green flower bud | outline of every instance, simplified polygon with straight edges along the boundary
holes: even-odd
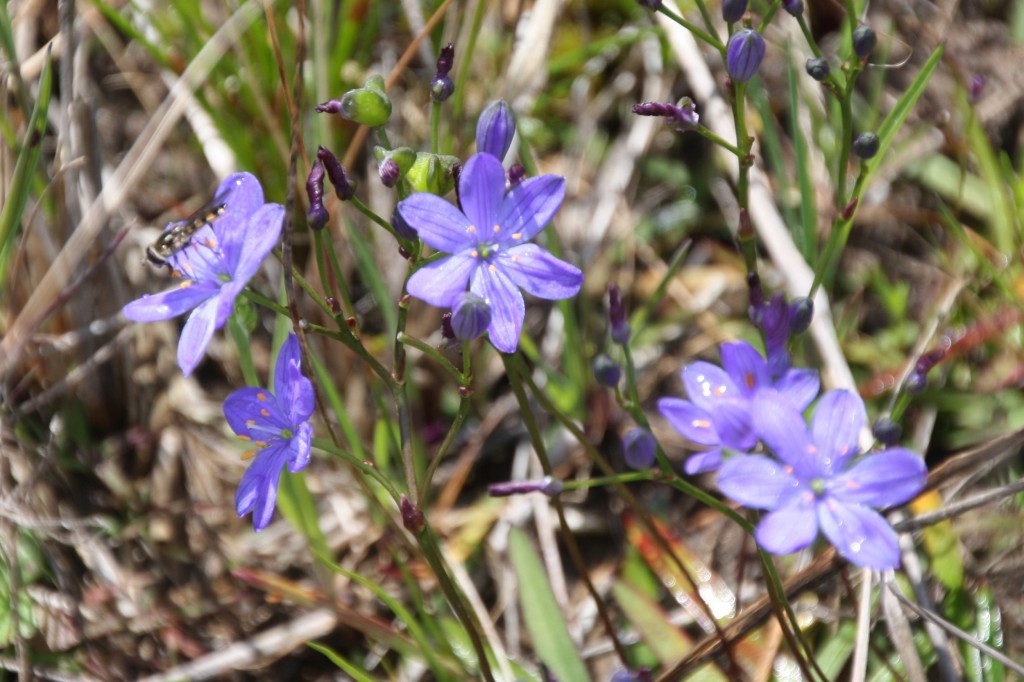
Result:
[[[414,191],[431,193],[442,197],[454,188],[453,168],[459,159],[453,156],[421,152],[416,155],[416,159],[406,175],[406,179],[410,184]]]

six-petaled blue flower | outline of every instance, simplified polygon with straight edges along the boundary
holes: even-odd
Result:
[[[723,448],[743,452],[752,449],[758,441],[752,420],[751,402],[761,391],[774,388],[774,394],[798,411],[805,409],[817,395],[820,383],[816,372],[804,369],[788,369],[775,381],[772,376],[771,368],[762,355],[749,344],[743,341],[723,344],[721,348],[722,368],[707,362],[699,361],[686,366],[681,374],[689,399],[663,398],[658,401],[658,409],[674,428],[690,440],[712,448],[692,456],[685,463],[685,472],[692,474],[714,471],[723,464]]]
[[[540,246],[529,243],[550,221],[561,205],[565,189],[565,179],[554,174],[530,178],[505,193],[505,173],[501,163],[492,154],[480,153],[469,159],[458,181],[463,211],[432,193],[417,193],[400,202],[398,210],[424,243],[450,256],[421,267],[410,277],[407,287],[410,294],[435,306],[450,309],[465,289],[485,300],[493,315],[488,328],[491,343],[500,351],[510,353],[516,350],[525,315],[525,305],[520,289],[540,298],[552,300],[568,298],[576,294],[582,285],[583,275],[578,268],[556,258]]]
[[[187,377],[198,365],[215,330],[222,328],[233,311],[235,299],[276,244],[282,228],[284,207],[274,203],[264,203],[263,191],[257,179],[249,173],[239,173],[230,176],[222,182],[216,194],[215,203],[225,205],[225,212],[219,219],[195,232],[188,247],[166,259],[174,274],[182,279],[181,286],[159,294],[144,296],[126,305],[122,311],[129,320],[143,322],[166,320],[193,309],[182,331],[177,350],[178,364]]]
[[[303,469],[309,464],[312,429],[309,420],[314,410],[315,398],[312,384],[302,373],[299,343],[295,335],[290,335],[279,351],[274,372],[273,392],[256,387],[245,387],[230,394],[224,402],[224,414],[231,428],[244,440],[252,442],[256,448],[246,453],[246,457],[255,457],[243,477],[236,495],[236,510],[239,518],[253,512],[253,527],[258,533],[269,524],[274,510],[280,476],[285,465],[294,473]]]
[[[900,555],[896,534],[883,516],[874,510],[901,504],[915,497],[924,487],[927,471],[922,458],[907,449],[893,448],[859,458],[858,439],[867,418],[863,402],[856,394],[843,390],[830,391],[819,401],[809,432],[800,412],[774,390],[761,391],[752,401],[753,425],[759,437],[778,459],[760,455],[747,455],[730,458],[719,471],[718,488],[727,496],[740,504],[768,511],[756,528],[757,541],[770,553],[787,554],[809,546],[821,531],[844,558],[856,564],[879,570],[899,567]]]

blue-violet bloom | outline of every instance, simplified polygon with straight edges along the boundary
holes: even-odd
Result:
[[[777,459],[759,454],[731,458],[723,465],[718,478],[719,489],[731,499],[746,506],[768,511],[756,529],[756,540],[769,552],[786,555],[811,545],[821,530],[842,556],[854,564],[880,570],[897,568],[901,562],[897,536],[885,518],[875,510],[901,504],[915,497],[926,484],[927,469],[921,456],[900,447],[858,457],[858,439],[867,417],[862,399],[851,391],[835,390],[824,395],[815,411],[809,432],[799,411],[773,391],[764,391],[753,399],[754,428]]]
[[[490,103],[481,113],[478,119],[476,133],[477,153],[489,153],[501,160],[503,160],[513,142],[516,130],[516,123],[514,115],[509,105],[503,100],[497,100]]]
[[[750,343],[741,341],[721,345],[722,368],[707,362],[700,361],[687,365],[681,375],[689,399],[663,398],[658,401],[658,409],[676,430],[689,440],[712,449],[692,455],[686,462],[684,468],[689,475],[714,471],[722,466],[724,448],[741,452],[750,451],[759,440],[753,424],[752,401],[761,392],[767,390],[798,412],[802,412],[817,396],[820,385],[818,374],[808,369],[789,369],[776,379],[772,377],[770,365]]]
[[[480,153],[469,159],[459,179],[459,189],[463,212],[437,195],[417,192],[400,203],[397,210],[423,241],[438,251],[453,255],[421,267],[410,277],[407,287],[410,294],[437,307],[453,308],[466,288],[484,300],[490,308],[492,318],[488,328],[491,343],[502,352],[511,353],[516,350],[525,315],[525,303],[520,290],[550,301],[574,296],[582,286],[583,274],[578,268],[555,257],[540,246],[528,242],[548,224],[563,202],[565,179],[554,174],[529,178],[505,193],[505,175],[501,162],[492,154]]]
[[[235,300],[277,242],[283,225],[284,209],[279,203],[264,203],[263,191],[258,180],[250,173],[238,173],[225,178],[215,196],[215,203],[225,205],[224,214],[195,233],[187,247],[167,258],[173,274],[183,280],[178,287],[156,295],[148,295],[127,304],[123,310],[125,317],[132,321],[143,322],[166,320],[192,310],[180,336],[177,353],[178,364],[186,376],[190,375],[202,358],[215,330],[223,327],[233,310]]]
[[[279,481],[284,466],[294,473],[303,469],[309,464],[312,430],[309,420],[314,411],[315,399],[312,384],[302,373],[300,348],[296,336],[290,335],[279,351],[275,366],[273,392],[256,387],[245,387],[230,394],[224,402],[224,414],[230,426],[241,439],[252,442],[257,448],[246,453],[246,458],[254,457],[239,486],[235,501],[237,514],[240,518],[253,511],[253,527],[258,533],[269,524],[274,511]]]
[[[732,79],[737,82],[746,82],[755,75],[765,55],[766,47],[764,40],[760,34],[750,28],[739,30],[731,36],[728,42],[726,52],[726,62],[727,70]]]

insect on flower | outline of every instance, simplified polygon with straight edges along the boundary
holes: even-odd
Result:
[[[178,222],[160,235],[155,242],[146,249],[146,259],[153,265],[158,267],[166,265],[169,258],[185,249],[191,244],[193,236],[204,227],[210,225],[222,216],[226,212],[227,206],[224,202],[202,208],[183,221]]]

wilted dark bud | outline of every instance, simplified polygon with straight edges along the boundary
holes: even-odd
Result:
[[[422,531],[426,523],[424,515],[421,509],[417,506],[404,495],[402,494],[399,505],[404,527],[412,533],[417,534]]]
[[[723,0],[722,5],[722,15],[724,20],[728,23],[734,23],[740,20],[746,11],[748,3],[748,0]]]
[[[499,159],[503,159],[511,146],[516,130],[516,124],[514,115],[508,104],[503,100],[497,100],[490,103],[481,113],[478,119],[476,131],[477,152],[491,154]]]
[[[481,336],[487,329],[491,322],[491,312],[490,308],[484,299],[470,292],[464,292],[457,297],[456,302],[452,307],[451,325],[455,338],[465,342],[471,341]]]
[[[728,73],[735,82],[745,82],[754,76],[764,58],[766,47],[763,38],[755,31],[751,29],[742,29],[731,36],[727,45],[726,64]]]
[[[872,432],[877,441],[885,448],[891,447],[898,442],[902,434],[902,428],[898,423],[887,417],[880,418],[873,426]]]
[[[323,229],[328,221],[329,215],[323,204],[324,168],[320,161],[316,159],[312,166],[306,182],[306,189],[310,207],[307,217],[310,228],[316,231]]]
[[[877,43],[877,37],[875,33],[869,26],[862,24],[857,27],[853,32],[852,37],[852,43],[855,54],[862,59],[868,56],[873,50]]]
[[[622,374],[620,366],[612,358],[603,353],[596,356],[592,363],[593,374],[599,383],[610,388],[614,388],[618,386]]]
[[[692,131],[697,129],[699,124],[699,116],[696,111],[695,104],[691,98],[683,96],[676,105],[660,102],[648,102],[636,104],[631,108],[634,114],[645,116],[656,116],[665,117],[667,125],[680,132]]]
[[[540,480],[512,481],[488,485],[488,494],[495,497],[501,497],[534,492],[540,492],[550,497],[560,494],[564,490],[564,485],[560,480],[550,476],[546,476]]]
[[[435,76],[431,81],[429,87],[432,99],[436,102],[444,102],[454,93],[455,85],[450,76],[446,76]]]
[[[790,333],[795,336],[803,333],[808,329],[813,318],[814,308],[813,302],[810,298],[804,297],[800,297],[793,300],[789,307],[789,321]]]
[[[648,469],[655,463],[657,445],[653,436],[648,430],[638,427],[634,427],[628,431],[623,438],[623,453],[626,464],[633,469]]]
[[[440,51],[436,66],[436,76],[447,76],[452,69],[454,57],[454,47],[453,43],[447,43]]]
[[[389,120],[392,110],[392,105],[390,100],[384,92],[384,80],[378,76],[369,78],[365,87],[348,91],[339,99],[326,102],[316,106],[315,111],[322,113],[337,113],[345,118],[360,124],[376,127],[383,125]]]
[[[455,181],[453,174],[454,165],[458,163],[458,157],[421,152],[416,157],[415,161],[405,177],[415,192],[428,192],[440,196],[447,194],[454,187]]]
[[[346,200],[351,199],[354,195],[356,186],[354,181],[349,181],[342,165],[335,155],[329,150],[321,145],[318,149],[317,158],[321,162],[329,180],[334,187],[338,198],[342,200]]]
[[[610,331],[612,339],[617,343],[624,345],[628,343],[631,333],[631,329],[626,317],[626,313],[624,305],[621,298],[621,293],[619,287],[614,283],[610,283],[608,287],[609,299],[609,313]]]
[[[662,4],[661,0],[637,0],[638,4],[649,9],[656,11],[660,8]]]
[[[798,17],[802,15],[804,10],[804,5],[802,0],[782,0],[782,8],[794,17]]]
[[[400,170],[398,165],[394,160],[389,157],[379,165],[378,171],[381,182],[387,187],[394,187],[397,183],[400,177]]]
[[[508,170],[508,180],[510,188],[521,184],[526,177],[527,172],[524,166],[517,163],[513,163]]]
[[[373,152],[378,164],[379,177],[384,185],[388,187],[394,187],[401,178],[410,170],[416,159],[416,152],[410,147],[400,147],[393,150],[388,150],[380,146],[375,146]]]
[[[971,103],[975,102],[979,99],[984,88],[987,82],[986,76],[978,74],[973,76],[970,80],[968,93]]]
[[[908,375],[905,385],[906,391],[911,394],[917,394],[923,392],[927,386],[927,378],[926,374],[915,370]]]
[[[399,236],[408,240],[414,240],[418,238],[417,232],[409,225],[401,214],[400,209],[396,208],[392,214],[390,219],[390,223],[392,227]]]
[[[828,79],[830,72],[830,65],[827,59],[822,57],[808,59],[805,64],[805,70],[812,79],[819,82],[823,82]]]
[[[456,340],[456,336],[451,324],[452,312],[447,312],[442,314],[442,336],[447,340],[452,341]]]
[[[880,142],[878,135],[872,132],[866,132],[857,136],[852,143],[852,148],[854,152],[860,159],[865,160],[873,158],[879,150]]]

